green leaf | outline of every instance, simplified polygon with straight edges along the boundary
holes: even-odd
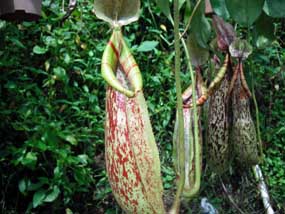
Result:
[[[192,35],[194,34],[190,34],[190,35],[187,40],[187,46],[191,57],[192,63],[195,66],[193,67],[198,67],[202,65],[207,62],[207,61],[209,57],[209,53],[208,49],[203,48],[198,45],[196,38]]]
[[[185,9],[184,14],[184,24],[187,24],[192,13],[192,6],[189,0],[188,2],[187,0]]]
[[[181,9],[186,1],[187,0],[179,0],[179,11]]]
[[[12,41],[17,47],[24,49],[26,48],[23,43],[16,38],[9,38],[11,42]]]
[[[81,164],[86,165],[88,164],[88,156],[85,154],[80,154],[82,155],[78,155],[77,158]]]
[[[225,19],[228,19],[229,17],[229,13],[226,6],[225,1],[226,0],[210,0],[212,7],[215,13],[219,16]]]
[[[57,45],[56,39],[51,36],[47,36],[43,38],[44,42],[46,45],[46,46],[50,46],[55,48]]]
[[[64,61],[66,64],[70,64],[71,60],[71,58],[69,54],[67,52],[64,56]]]
[[[2,20],[0,20],[0,31],[6,28],[7,24],[6,21]]]
[[[158,7],[170,21],[173,21],[173,19],[171,15],[169,0],[156,0],[157,5]]]
[[[140,52],[146,52],[154,50],[157,45],[158,45],[158,41],[145,41],[138,47],[137,51]]]
[[[231,16],[235,21],[241,25],[246,26],[246,27],[252,25],[257,19],[260,15],[262,11],[264,4],[264,0],[225,0],[227,7],[228,10]]]
[[[60,188],[59,190],[58,186],[54,186],[52,191],[48,193],[47,194],[45,198],[44,197],[44,202],[53,202],[58,197],[60,193]]]
[[[67,137],[66,135],[64,139],[68,142],[73,145],[77,145],[78,143],[75,137],[71,135],[68,135]]]
[[[276,134],[285,133],[285,127],[281,127],[277,132]]]
[[[275,18],[280,18],[285,17],[285,1],[283,0],[265,0],[264,10],[267,14],[268,15]]]
[[[61,67],[57,67],[53,69],[54,75],[55,73],[55,78],[56,80],[60,80],[64,82],[67,82],[68,80],[68,79],[65,69]]]
[[[45,54],[47,52],[47,48],[41,47],[37,45],[35,47],[34,45],[33,52],[36,54],[40,54],[38,55]]]
[[[211,27],[209,23],[204,14],[205,8],[205,3],[203,0],[200,4],[198,9],[194,15],[192,20],[191,33],[193,33],[194,34],[199,45],[204,48],[207,48],[208,46],[207,44],[209,39],[211,35]]]
[[[274,30],[275,32],[274,22],[273,18],[272,18],[268,16],[263,12],[262,14],[256,22],[255,28],[254,29],[254,33],[256,44],[258,48],[266,48],[268,44],[274,40],[275,39]]]
[[[271,41],[267,38],[262,35],[259,35],[255,40],[256,47],[260,49],[264,49],[268,47],[268,45],[273,41]]]
[[[35,191],[40,189],[43,185],[48,183],[48,179],[47,181],[45,181],[40,178],[39,179],[40,181],[36,183],[32,183],[29,179],[26,183],[27,187],[27,191]]]
[[[17,88],[17,84],[15,82],[9,81],[5,84],[5,86],[4,87],[11,90],[12,89],[16,89]]]
[[[68,214],[73,214],[72,210],[70,208],[66,208],[65,213]]]
[[[33,208],[35,208],[42,204],[43,203],[46,196],[46,191],[42,189],[34,193],[33,200]]]
[[[21,162],[23,165],[33,169],[34,168],[35,168],[37,161],[37,154],[32,152],[28,152],[21,161]]]
[[[95,0],[94,5],[94,11],[97,17],[109,23],[113,26],[119,26],[126,25],[137,20],[139,17],[140,4],[140,0],[119,0],[121,1],[115,0]]]
[[[27,183],[25,178],[23,179],[21,179],[18,185],[19,190],[21,193],[25,193],[27,189]]]
[[[89,93],[89,89],[87,85],[83,85],[83,88],[84,92]]]

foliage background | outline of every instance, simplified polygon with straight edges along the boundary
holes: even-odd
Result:
[[[102,53],[110,35],[109,27],[95,17],[92,12],[93,6],[92,1],[78,0],[78,5],[71,17],[61,24],[63,14],[61,1],[43,0],[43,18],[37,23],[16,23],[0,22],[0,133],[1,213],[121,213],[115,202],[108,183],[104,167],[104,144],[105,84],[100,74],[100,64]],[[173,189],[174,174],[171,164],[172,135],[175,116],[175,95],[173,69],[173,47],[169,45],[173,39],[172,27],[167,19],[160,12],[153,1],[142,1],[142,16],[138,22],[124,28],[125,36],[132,49],[143,74],[145,95],[148,103],[154,131],[161,153],[163,181],[167,193]],[[277,38],[271,45],[264,49],[255,49],[247,68],[249,81],[254,80],[256,94],[260,109],[262,138],[265,149],[265,159],[262,165],[275,209],[281,213],[285,211],[285,169],[284,147],[285,143],[285,88],[284,66],[285,56],[284,20],[276,19],[275,30]],[[196,210],[201,196],[206,196],[223,213],[237,213],[227,200],[216,177],[211,175],[206,166],[200,196],[191,203],[190,208]],[[249,195],[259,198],[258,193],[239,189],[232,194],[239,194],[238,206],[248,210],[255,208],[251,203]],[[232,174],[226,181],[245,186],[249,183],[252,191],[255,186],[253,178],[248,171],[249,177],[239,171]],[[187,72],[182,71],[183,89],[189,84],[189,76]],[[241,36],[248,29],[238,28]],[[251,180],[238,179],[236,175]],[[185,213],[190,211],[185,208]],[[65,8],[69,2],[65,2]]]

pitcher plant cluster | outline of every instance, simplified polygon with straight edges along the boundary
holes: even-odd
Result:
[[[179,1],[174,0],[174,19],[168,14],[174,26],[175,38],[175,84],[177,95],[177,109],[173,140],[173,157],[177,189],[173,204],[168,213],[179,213],[180,201],[184,198],[191,198],[199,192],[201,180],[202,166],[202,144],[201,114],[203,103],[209,102],[206,142],[207,153],[206,157],[212,170],[220,175],[226,172],[232,159],[241,165],[254,166],[260,162],[262,155],[262,149],[250,111],[250,104],[251,94],[245,78],[243,63],[252,52],[251,46],[244,40],[237,38],[234,28],[220,17],[216,15],[211,16],[216,35],[214,42],[216,49],[220,52],[219,56],[213,56],[211,62],[211,72],[216,75],[209,84],[205,83],[204,65],[209,61],[210,55],[208,50],[200,46],[191,32],[185,42],[184,36],[179,29]],[[139,16],[140,6],[140,0],[95,0],[94,10],[97,17],[109,23],[112,30],[112,35],[104,51],[101,64],[102,75],[107,84],[106,99],[105,146],[105,156],[107,173],[113,193],[118,203],[126,213],[167,213],[162,198],[163,194],[159,154],[156,144],[143,91],[142,74],[129,48],[124,39],[122,27],[137,20]],[[180,76],[180,46],[182,42],[191,78],[191,84],[182,94]],[[189,20],[189,27],[194,14],[199,13],[201,1],[198,1]]]

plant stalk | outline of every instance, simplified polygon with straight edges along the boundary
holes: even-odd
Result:
[[[180,48],[180,44],[179,21],[179,10],[178,6],[179,4],[179,0],[174,0],[174,22],[175,56],[175,79],[176,91],[177,101],[178,123],[178,148],[180,152],[181,155],[179,157],[178,162],[179,160],[180,171],[177,180],[177,188],[175,198],[171,209],[169,213],[174,214],[178,214],[180,209],[180,201],[184,186],[185,182],[185,164],[184,141],[184,122],[183,118],[182,99],[181,79],[180,76],[181,63],[180,54],[181,56]]]
[[[263,177],[261,169],[259,166],[260,165],[256,165],[252,168],[253,170],[253,172],[258,183],[258,188],[260,192],[264,207],[265,207],[266,211],[267,214],[274,214],[274,211],[270,203],[270,199],[266,184]],[[256,98],[255,96],[254,79],[251,73],[252,87],[252,96],[255,108],[256,115],[257,135],[259,144],[260,156],[261,162],[263,159],[263,153],[261,136],[260,127],[259,114],[259,110]],[[252,67],[251,65],[250,63],[250,67]]]
[[[197,10],[200,5],[200,4],[202,0],[198,0],[192,12],[191,16],[190,16],[186,26],[183,32],[180,36],[181,39],[187,32],[191,24],[193,17]]]
[[[255,94],[254,79],[251,73],[252,91],[252,96],[255,108],[256,118],[256,123],[257,137],[259,148],[260,162],[264,161],[263,160],[263,152],[262,143],[260,127],[259,112],[259,110]],[[250,63],[250,68],[252,68],[251,64]],[[251,71],[253,70],[251,69],[250,69]]]
[[[258,188],[260,192],[264,207],[266,211],[266,214],[274,214],[274,211],[270,203],[270,199],[266,184],[264,180],[264,178],[262,174],[261,167],[260,169],[259,165],[255,165],[253,168],[253,171],[256,179],[258,183]]]

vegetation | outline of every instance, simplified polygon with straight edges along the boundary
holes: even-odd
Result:
[[[121,211],[112,194],[105,171],[104,154],[104,130],[106,85],[100,73],[101,57],[111,33],[108,25],[96,18],[93,12],[93,2],[85,0],[78,0],[76,8],[68,19],[62,22],[65,13],[62,7],[67,8],[68,3],[57,0],[43,0],[42,18],[37,22],[22,22],[16,23],[0,21],[0,135],[1,213],[120,213]],[[285,52],[285,21],[280,18],[270,18],[264,14],[257,21],[241,19],[238,15],[230,17],[221,7],[219,15],[235,26],[238,37],[246,38],[255,49],[245,64],[246,77],[250,88],[255,94],[260,114],[256,114],[255,106],[251,103],[252,116],[259,115],[261,137],[264,150],[264,159],[261,165],[270,193],[274,209],[280,213],[285,212],[285,159],[284,155],[285,135],[285,76],[284,72]],[[144,91],[157,144],[159,148],[166,205],[171,205],[174,193],[175,174],[172,164],[172,144],[176,107],[176,97],[174,67],[174,32],[167,3],[149,1],[142,1],[141,17],[138,21],[124,28],[127,43],[131,48],[142,73],[144,85]],[[212,173],[204,159],[203,172],[200,194],[190,202],[184,202],[182,208],[184,213],[198,213],[201,197],[206,197],[222,213],[240,213],[240,209],[247,213],[262,213],[263,208],[252,172],[241,168],[231,168],[230,173],[223,178],[224,187],[220,182],[219,176]],[[203,17],[206,28],[200,28],[198,17],[193,17],[193,32],[200,46],[209,47],[210,41],[216,36],[210,26],[210,18]],[[181,70],[182,89],[186,89],[191,82],[186,63],[182,63]],[[189,20],[189,1],[180,1],[180,14],[186,15],[181,22],[181,26]],[[285,16],[278,10],[269,6],[270,15]],[[205,135],[206,124],[202,124],[202,130]],[[235,15],[235,10],[231,8],[229,12]],[[212,0],[213,6],[218,1]]]

